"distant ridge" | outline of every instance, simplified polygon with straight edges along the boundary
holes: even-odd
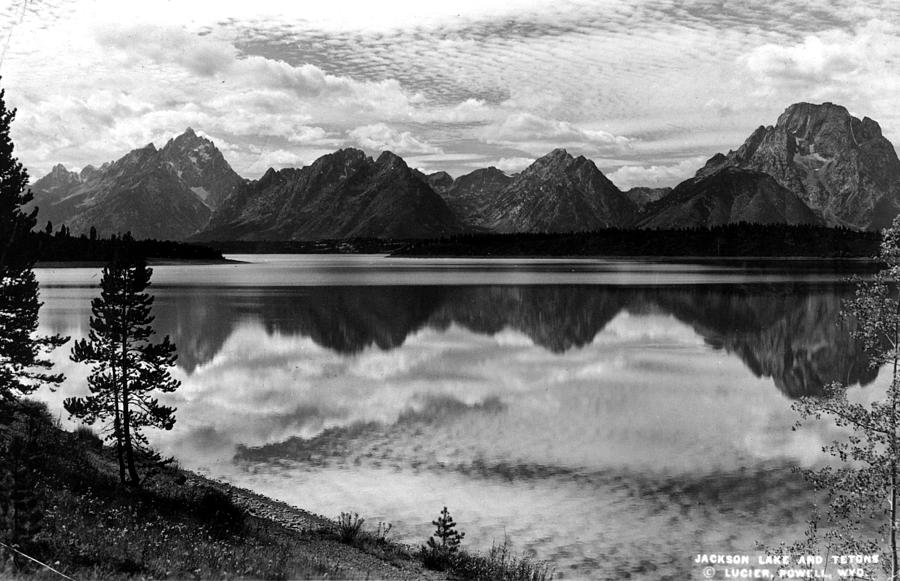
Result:
[[[196,237],[200,240],[305,240],[362,237],[406,238],[439,237],[463,231],[464,227],[443,200],[399,157],[389,152],[383,152],[376,161],[358,149],[344,149],[320,158],[310,165],[301,169],[268,170],[261,179],[247,184],[227,200],[204,232]]]
[[[152,144],[133,150],[118,160],[98,167],[88,166],[79,173],[69,171],[59,164],[47,175],[31,185],[34,198],[32,205],[39,208],[39,227],[43,227],[48,220],[57,226],[64,224],[75,234],[86,234],[93,226],[101,236],[131,231],[134,237],[181,240],[197,232],[206,225],[218,202],[232,194],[243,179],[234,172],[210,140],[198,136],[189,128],[185,133],[167,143],[160,151]]]
[[[497,232],[556,232],[589,231],[607,227],[631,224],[638,208],[591,161],[581,156],[575,158],[563,149],[556,149],[537,160],[483,203],[481,224],[489,230]]]
[[[49,220],[78,234],[95,227],[102,234],[130,231],[135,237],[229,241],[306,241],[356,238],[391,239],[435,238],[462,233],[588,232],[606,228],[658,228],[711,226],[744,222],[767,224],[816,224],[875,230],[887,226],[900,211],[900,163],[892,144],[883,137],[878,123],[866,117],[860,120],[839,105],[800,103],[789,106],[773,126],[761,126],[736,150],[712,156],[696,175],[673,188],[633,188],[624,193],[590,160],[558,148],[539,158],[519,174],[509,175],[491,166],[454,178],[445,172],[426,173],[410,168],[402,158],[388,151],[373,159],[358,149],[345,149],[323,156],[304,168],[269,169],[258,181],[238,177],[213,143],[189,128],[158,151],[151,143],[101,167],[87,166],[78,174],[58,165],[32,185],[41,228]]]

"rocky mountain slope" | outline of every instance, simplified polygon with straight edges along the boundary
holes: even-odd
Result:
[[[556,232],[587,231],[610,226],[623,226],[631,223],[638,207],[605,177],[592,161],[581,156],[574,158],[563,149],[557,149],[537,160],[516,176],[494,196],[483,202],[483,215],[477,218],[480,225],[497,232]]]
[[[667,195],[672,192],[673,188],[669,187],[654,188],[648,187],[634,187],[624,192],[625,196],[635,203],[638,209],[642,210],[650,203],[658,201]]]
[[[671,193],[646,207],[637,225],[644,228],[677,228],[721,225],[742,222],[765,224],[821,224],[821,219],[792,192],[781,185],[770,175],[757,171],[731,167],[725,167],[716,172],[682,182]]]
[[[311,240],[329,238],[369,237],[400,238],[435,237],[463,231],[463,227],[443,200],[396,155],[385,151],[376,161],[358,149],[344,149],[320,158],[311,165],[300,169],[269,170],[261,179],[241,187],[236,194],[226,200],[207,228],[197,239],[206,240]]]
[[[197,232],[206,225],[217,202],[233,192],[243,180],[230,167],[212,143],[189,129],[182,135],[169,141],[164,148],[158,150],[153,144],[131,151],[120,159],[97,168],[89,165],[79,173],[67,171],[61,164],[31,186],[35,198],[31,205],[39,207],[38,219],[41,226],[50,220],[56,227],[64,223],[74,234],[87,233],[93,225],[101,236],[129,231],[137,238],[183,239]]]
[[[135,150],[117,161],[74,173],[59,165],[32,186],[42,228],[47,220],[68,226],[76,235],[95,226],[101,234],[130,231],[137,237],[210,240],[309,240],[354,237],[407,238],[435,237],[461,232],[579,232],[611,227],[665,227],[708,226],[738,222],[820,224],[866,229],[884,228],[900,211],[900,159],[873,119],[852,117],[845,108],[831,104],[798,103],[787,108],[774,126],[759,127],[738,150],[715,155],[693,177],[674,188],[634,188],[622,193],[590,160],[556,149],[513,177],[491,166],[454,178],[442,171],[428,175],[409,168],[402,159],[387,151],[375,160],[356,149],[339,150],[301,169],[270,170],[260,179],[251,183],[236,174],[212,142],[189,129],[158,150],[151,145]]]
[[[457,178],[449,184],[439,184],[435,189],[442,197],[453,211],[467,227],[481,228],[486,226],[485,220],[486,212],[492,205],[500,192],[513,180],[494,166],[473,171]]]
[[[40,224],[50,221],[55,225],[65,224],[75,234],[87,233],[92,226],[102,235],[129,231],[137,238],[182,239],[199,230],[209,220],[210,210],[192,190],[180,180],[174,170],[160,159],[159,151],[151,144],[135,151],[91,174],[83,182],[80,175],[70,171],[70,184],[64,188],[58,179],[50,184],[57,186],[49,191],[44,190],[44,180],[39,180],[31,187],[35,195],[33,204],[39,208],[38,220]]]
[[[214,211],[225,198],[234,193],[245,180],[234,171],[214,144],[208,139],[199,136],[189,127],[183,134],[169,140],[160,152],[163,161],[171,165],[181,180]]]
[[[770,175],[781,185],[794,193],[829,225],[866,229],[875,229],[887,226],[900,209],[900,162],[892,145],[882,134],[878,123],[866,117],[861,120],[849,114],[845,108],[831,103],[816,104],[798,103],[788,107],[773,126],[759,127],[738,150],[714,156],[697,173],[697,177],[708,176],[727,166],[756,170]]]

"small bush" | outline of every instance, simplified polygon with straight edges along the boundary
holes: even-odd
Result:
[[[337,520],[338,531],[341,542],[348,544],[353,544],[361,532],[365,519],[359,517],[358,513],[342,512]]]
[[[390,523],[379,522],[377,526],[376,531],[373,533],[375,541],[379,543],[384,544],[388,542],[388,534],[392,528],[392,524]]]
[[[74,433],[77,440],[92,449],[98,450],[102,449],[103,445],[102,439],[89,427],[85,425],[79,425],[74,432]]]
[[[230,497],[219,489],[207,486],[202,488],[196,505],[199,515],[213,523],[230,527],[236,527],[243,523],[244,517],[244,511],[234,503]]]

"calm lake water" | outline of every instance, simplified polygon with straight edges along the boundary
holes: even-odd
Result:
[[[420,543],[434,530],[430,522],[446,504],[472,547],[486,548],[508,535],[518,550],[552,561],[566,578],[699,579],[690,561],[696,553],[753,551],[755,544],[799,537],[814,498],[792,467],[818,463],[821,444],[836,435],[824,422],[792,431],[791,400],[835,380],[862,385],[853,396],[865,400],[880,389],[878,377],[838,327],[840,300],[850,292],[841,275],[747,272],[727,268],[581,260],[407,260],[368,256],[235,256],[249,264],[155,267],[153,288],[157,331],[171,336],[178,347],[180,390],[165,400],[178,408],[175,430],[151,435],[154,444],[185,466],[329,516],[354,510],[372,522],[391,521],[398,540]],[[91,298],[98,294],[99,269],[37,269],[42,289],[42,330],[81,337],[87,334]],[[53,356],[69,379],[59,391],[39,394],[63,415],[61,399],[85,392],[86,368],[69,362],[66,347]]]

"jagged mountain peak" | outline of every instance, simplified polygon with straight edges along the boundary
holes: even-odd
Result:
[[[200,154],[204,158],[211,155],[220,155],[213,142],[209,139],[196,134],[192,128],[188,127],[183,133],[175,137],[169,139],[162,150],[166,156],[171,157],[181,155],[187,155],[193,152]]]
[[[403,159],[391,152],[383,152],[375,161],[359,149],[347,148],[322,156],[306,167],[298,169],[270,170],[263,178],[240,189],[214,217],[201,239],[290,239],[311,240],[329,238],[368,237],[407,238],[440,236],[461,231],[463,227],[444,202],[417,173],[412,171]]]
[[[335,163],[346,165],[349,164],[358,164],[367,160],[371,163],[371,158],[363,151],[357,148],[347,147],[349,148],[342,148],[332,153],[324,155],[315,160],[311,165],[312,166]]]
[[[159,152],[153,142],[142,147],[137,148],[129,152],[121,158],[112,163],[107,169],[112,169],[117,167],[121,169],[126,166],[142,165],[152,161],[158,161],[158,154]]]
[[[775,126],[759,126],[736,151],[715,155],[697,172],[696,177],[711,176],[728,165],[760,171],[772,176],[782,186],[793,192],[828,225],[867,229],[880,228],[900,212],[900,163],[892,144],[884,138],[878,123],[867,117],[860,119],[850,114],[845,107],[828,102],[819,104],[803,102],[791,105],[779,116]]]
[[[800,102],[789,105],[779,117],[776,123],[776,127],[786,127],[799,120],[818,119],[828,119],[845,120],[851,117],[850,113],[845,107],[829,102],[824,102],[820,104],[805,102]]]
[[[70,191],[78,186],[82,181],[81,175],[77,172],[67,170],[63,164],[56,164],[48,174],[37,180],[31,186],[35,192],[50,192],[54,195],[59,196],[65,196]]]
[[[79,175],[82,181],[86,181],[90,179],[96,175],[100,170],[93,165],[88,165],[83,167]]]
[[[575,158],[564,149],[558,148],[537,160],[509,181],[484,210],[483,226],[501,232],[554,232],[587,231],[630,223],[637,209],[636,204],[629,199],[589,160],[581,156]]]
[[[404,169],[409,170],[408,166],[404,160],[399,156],[390,151],[383,151],[376,160],[376,165],[385,168],[393,170],[398,169]]]
[[[452,176],[445,171],[438,171],[428,175],[427,177],[443,181],[448,179],[452,181]]]
[[[555,148],[555,149],[534,161],[529,168],[534,167],[541,167],[566,165],[574,161],[573,157],[565,148]]]
[[[93,225],[102,233],[112,233],[130,230],[136,236],[177,239],[189,236],[205,226],[212,210],[244,182],[232,169],[210,139],[199,136],[190,126],[185,132],[169,140],[161,150],[152,143],[129,152],[114,162],[104,163],[99,169],[88,165],[78,174],[58,167],[45,178],[34,183],[35,205],[39,207],[42,217],[70,227],[73,232],[85,232]]]
[[[160,152],[160,156],[185,184],[211,209],[217,208],[244,180],[234,172],[214,143],[208,138],[199,135],[189,126],[183,133],[169,140]]]

